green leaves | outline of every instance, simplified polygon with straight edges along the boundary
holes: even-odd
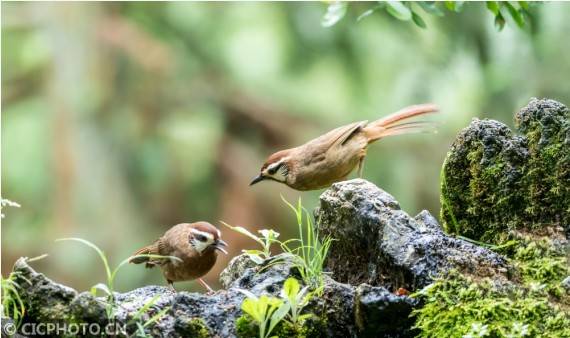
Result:
[[[428,26],[418,11],[419,7],[426,13],[434,16],[443,17],[447,12],[458,13],[462,12],[464,7],[465,1],[418,1],[414,2],[400,1],[378,1],[374,6],[361,13],[355,21],[360,21],[376,12],[384,10],[393,17],[402,21],[411,21],[420,28],[425,28]],[[498,30],[502,30],[507,22],[517,26],[523,28],[527,22],[530,15],[529,11],[532,4],[525,1],[488,1],[486,4],[487,9],[493,14],[495,23]],[[331,27],[345,17],[348,11],[348,2],[340,2],[336,1],[329,5],[326,12],[323,17],[321,23],[323,27]]]
[[[503,29],[507,21],[515,24],[520,28],[524,27],[527,21],[525,17],[531,18],[529,11],[530,7],[528,3],[524,1],[490,1],[486,3],[487,9],[494,15],[495,19],[495,26],[499,31]]]
[[[410,9],[403,3],[399,1],[387,1],[386,4],[386,9],[388,13],[389,13],[394,17],[398,19],[403,21],[407,21],[411,19],[412,17],[412,13]]]
[[[232,230],[242,234],[256,241],[262,246],[263,250],[242,250],[242,252],[249,256],[249,258],[257,264],[260,265],[267,259],[272,258],[270,249],[273,243],[279,243],[278,238],[280,234],[273,230],[269,229],[265,229],[259,230],[261,237],[257,236],[246,229],[242,227],[238,226],[232,226],[222,221],[221,223]]]
[[[321,25],[324,27],[330,27],[334,25],[342,19],[346,15],[348,7],[348,3],[345,2],[335,1],[328,6],[326,12],[321,21]]]
[[[242,303],[241,308],[259,327],[259,337],[264,338],[269,337],[278,324],[287,317],[295,327],[299,327],[302,321],[313,315],[311,314],[300,315],[301,310],[308,302],[313,293],[308,293],[308,285],[301,289],[298,281],[294,278],[290,277],[285,282],[279,298],[263,295],[258,297],[249,291],[241,289],[237,290],[247,296]]]
[[[309,301],[313,294],[312,292],[308,292],[309,288],[310,287],[306,286],[302,289],[301,289],[298,281],[295,278],[291,277],[285,281],[281,295],[281,297],[286,300],[289,305],[290,309],[289,319],[294,326],[298,325],[300,321],[307,317],[305,316],[300,316],[300,313],[303,307],[307,305]]]
[[[271,333],[276,326],[287,314],[289,310],[289,305],[282,300],[277,298],[264,295],[258,297],[249,291],[240,289],[239,291],[245,294],[247,298],[242,302],[241,309],[253,319],[253,321],[257,323],[259,327],[259,338],[269,338]]]

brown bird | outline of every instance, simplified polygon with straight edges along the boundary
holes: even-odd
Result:
[[[271,155],[263,165],[258,176],[251,181],[250,186],[264,180],[271,180],[279,182],[297,190],[315,190],[330,186],[334,182],[343,181],[358,165],[358,176],[362,176],[363,163],[368,145],[384,137],[396,135],[429,131],[434,129],[433,123],[423,121],[411,122],[404,122],[409,119],[425,114],[438,112],[438,107],[432,104],[424,104],[407,107],[398,112],[370,123],[362,121],[340,127],[329,132],[298,147],[282,150]]]
[[[183,223],[174,226],[170,229],[161,237],[152,244],[144,247],[135,252],[129,262],[136,264],[146,263],[147,269],[158,265],[162,270],[163,274],[170,288],[174,290],[173,282],[188,281],[196,279],[209,291],[213,291],[201,278],[214,266],[217,256],[217,250],[227,254],[225,248],[228,244],[222,240],[220,231],[214,226],[207,222],[197,222],[195,223]],[[138,255],[151,255],[170,256],[174,258],[149,257],[143,256],[135,257]]]

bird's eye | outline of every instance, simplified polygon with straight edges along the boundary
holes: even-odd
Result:
[[[276,173],[280,166],[281,165],[275,165],[268,168],[268,174],[273,175]]]
[[[199,234],[198,233],[195,237],[198,241],[205,242],[207,241],[207,237],[203,235]]]

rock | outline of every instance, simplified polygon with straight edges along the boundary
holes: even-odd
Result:
[[[410,313],[418,303],[416,300],[409,297],[395,295],[382,287],[375,287],[365,284],[361,284],[356,291],[355,312],[357,325],[360,331],[360,336],[369,337],[392,337],[394,336],[411,337],[415,336],[414,332],[410,329],[413,325],[414,319],[410,317]]]
[[[319,229],[322,235],[334,238],[325,266],[333,273],[332,277],[336,280],[354,285],[365,283],[375,286],[383,286],[392,291],[402,288],[412,290],[426,286],[437,276],[450,270],[455,269],[479,276],[500,276],[505,274],[509,267],[503,257],[491,251],[462,240],[447,236],[441,229],[434,218],[426,210],[413,218],[403,211],[393,197],[370,182],[360,179],[336,183],[331,188],[321,195],[320,206],[316,212],[316,218],[320,220]]]
[[[390,195],[367,181],[353,180],[336,184],[321,196],[321,203],[316,215],[320,220],[320,233],[334,237],[326,265],[332,275],[325,275],[322,293],[312,299],[303,311],[315,314],[302,326],[304,336],[311,337],[408,337],[416,335],[410,313],[420,305],[405,292],[396,294],[396,290],[402,288],[410,291],[427,285],[434,277],[451,269],[457,269],[479,276],[502,276],[509,266],[501,256],[472,244],[445,235],[436,220],[426,210],[413,218],[400,209],[398,202]],[[52,281],[32,269],[24,258],[17,261],[14,267],[18,283],[22,285],[21,296],[27,310],[24,321],[28,323],[95,323],[103,326],[113,322],[120,328],[125,327],[128,334],[133,335],[140,329],[140,325],[163,311],[161,318],[144,329],[146,334],[156,337],[236,337],[238,318],[245,331],[251,333],[252,327],[242,315],[241,305],[245,296],[239,289],[244,289],[258,296],[265,295],[278,297],[286,279],[292,276],[302,281],[298,269],[288,261],[276,264],[274,258],[257,265],[244,254],[233,258],[220,277],[224,289],[207,295],[199,293],[173,292],[164,286],[147,286],[124,293],[114,293],[114,306],[110,307],[106,299],[77,291]],[[282,334],[289,336],[288,328],[282,325]],[[113,314],[111,321],[107,316],[111,309]]]
[[[478,240],[497,243],[500,235],[513,228],[523,229],[532,227],[538,224],[563,226],[567,236],[570,232],[570,198],[570,112],[567,107],[556,101],[534,99],[515,115],[517,130],[522,135],[516,135],[505,125],[496,121],[475,119],[468,127],[461,131],[453,143],[445,161],[442,173],[441,199],[442,203],[441,215],[445,229],[450,232]]]

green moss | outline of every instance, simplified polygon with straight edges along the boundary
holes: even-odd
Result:
[[[176,324],[177,328],[177,331],[185,337],[204,338],[211,337],[208,327],[202,318],[195,317],[191,318],[179,318]]]
[[[420,330],[420,337],[474,337],[479,335],[489,337],[570,337],[570,297],[561,287],[562,280],[570,274],[570,268],[567,263],[564,247],[566,243],[562,234],[554,229],[548,229],[543,236],[515,231],[501,237],[502,245],[496,250],[509,258],[510,262],[516,270],[515,282],[503,280],[477,280],[455,271],[439,279],[416,295],[425,302],[425,306],[413,313],[416,317],[416,328]]]
[[[539,288],[520,289],[507,283],[500,286],[489,280],[476,281],[455,272],[450,275],[440,279],[421,292],[420,297],[426,301],[425,306],[413,313],[417,318],[415,327],[420,330],[419,337],[570,337],[570,316],[561,306],[550,302],[548,293]]]
[[[539,100],[533,99],[529,105],[516,114],[517,129],[523,136],[515,136],[505,124],[490,120],[476,120],[458,135],[451,148],[442,167],[441,182],[442,221],[447,231],[477,240],[495,243],[499,241],[499,236],[512,229],[539,228],[546,224],[563,225],[570,234],[570,161],[570,113],[564,105],[551,100]]]

